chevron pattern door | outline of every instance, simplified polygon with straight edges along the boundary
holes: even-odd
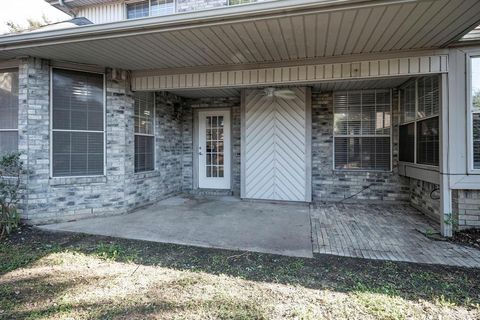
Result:
[[[277,97],[266,97],[262,90],[245,90],[243,94],[242,135],[242,194],[242,198],[273,200],[311,202],[311,164],[310,135],[311,131],[310,104],[310,93],[309,88],[290,88],[296,93],[294,99],[284,99]]]

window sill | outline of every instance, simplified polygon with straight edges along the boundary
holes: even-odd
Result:
[[[399,161],[398,164],[404,166],[411,167],[415,167],[415,168],[427,170],[432,171],[439,172],[439,166],[430,165],[413,163],[409,162]]]
[[[107,177],[105,176],[92,176],[88,177],[54,177],[50,178],[50,183],[49,181],[50,186],[72,185],[81,184],[102,184],[107,182]]]
[[[440,182],[439,167],[427,165],[416,164],[405,162],[399,162],[398,167],[399,176],[403,176],[423,181],[429,182],[435,184],[439,184]]]

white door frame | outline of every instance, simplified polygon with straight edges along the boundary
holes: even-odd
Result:
[[[194,156],[193,158],[194,188],[209,189],[223,189],[230,190],[232,185],[232,173],[232,147],[231,130],[232,126],[231,111],[229,108],[211,108],[207,109],[200,109],[194,110],[194,151],[193,149]],[[224,178],[207,178],[205,169],[206,159],[205,149],[206,145],[206,124],[205,120],[207,115],[220,115],[224,116]]]

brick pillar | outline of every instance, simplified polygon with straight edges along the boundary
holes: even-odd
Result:
[[[49,163],[49,122],[50,100],[50,73],[49,62],[45,60],[34,58],[25,58],[20,60],[19,69],[19,151],[28,173],[24,178],[26,186],[26,193],[25,200],[23,204],[23,219],[30,219],[33,214],[38,211],[44,209],[48,206],[48,202],[45,193],[48,189],[50,161]]]

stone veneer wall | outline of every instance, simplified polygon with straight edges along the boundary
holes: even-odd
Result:
[[[106,76],[106,176],[94,177],[74,177],[50,178],[50,128],[50,101],[49,97],[50,71],[49,61],[27,58],[20,61],[19,72],[20,87],[19,92],[19,148],[28,173],[25,177],[26,185],[26,192],[22,206],[23,218],[33,223],[37,223],[84,218],[90,216],[120,214],[153,202],[182,190],[182,124],[179,116],[181,107],[179,98],[169,95],[157,95],[156,143],[156,171],[139,174],[134,174],[134,140],[133,99],[128,82],[111,80],[108,72]]]
[[[439,185],[424,181],[410,178],[410,201],[411,205],[429,217],[436,222],[439,222],[440,212]]]
[[[361,192],[348,201],[364,200],[379,201],[385,200],[398,201],[409,201],[409,191],[408,179],[398,175],[397,167],[398,153],[398,126],[393,127],[393,172],[357,172],[353,171],[343,172],[333,170],[333,92],[324,93],[312,92],[312,196],[314,202],[329,201],[338,201],[352,196],[358,192]],[[398,116],[396,112],[397,108],[393,108],[393,123],[396,124]],[[393,106],[396,105],[396,90],[394,96]],[[361,190],[370,185],[373,185],[364,191]]]
[[[188,12],[215,8],[224,7],[228,5],[229,1],[230,0],[176,0],[176,11],[179,12]]]
[[[134,171],[134,126],[133,109],[128,109],[128,119],[127,132],[133,132],[127,136],[126,149],[128,159],[125,167],[127,168],[126,177],[126,193],[127,209],[130,210],[153,203],[172,195],[179,193],[182,189],[182,123],[181,119],[182,115],[182,100],[177,96],[164,92],[158,92],[154,95],[156,99],[155,110],[155,171],[136,173]]]
[[[480,228],[480,190],[453,190],[453,212],[457,225],[458,229],[461,230],[472,228]]]
[[[240,169],[241,135],[240,96],[234,97],[226,97],[190,99],[186,99],[184,104],[183,121],[183,190],[187,191],[192,190],[194,186],[193,175],[193,146],[194,110],[201,108],[229,108],[231,111],[231,133],[232,155],[232,190],[235,195],[240,195]]]

